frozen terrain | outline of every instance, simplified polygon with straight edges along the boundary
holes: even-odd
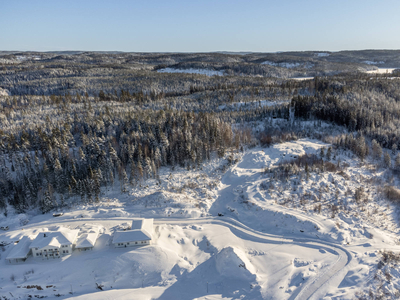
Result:
[[[265,61],[260,64],[264,64],[279,67],[286,68],[288,69],[300,67],[307,68],[311,68],[315,65],[309,62],[305,63],[291,62],[293,63],[287,62],[282,62],[278,63],[269,61]]]
[[[317,55],[315,56],[321,57],[325,57],[330,56],[330,53],[322,52],[318,53],[314,53]]]
[[[383,64],[385,63],[382,61],[365,61],[363,62],[370,65]]]
[[[258,107],[273,106],[279,105],[286,104],[290,102],[290,100],[277,101],[263,100],[257,100],[259,101],[239,102],[234,102],[229,104],[225,104],[218,107],[220,110],[231,109],[235,110],[244,109],[253,109]]]
[[[311,170],[308,178],[300,173],[290,174],[287,181],[278,178],[280,167],[305,154],[318,155],[321,149],[331,146],[318,140],[302,139],[274,145],[268,148],[255,147],[244,152],[231,153],[233,160],[230,164],[226,159],[214,159],[195,170],[178,169],[164,169],[160,171],[160,181],[148,180],[122,194],[117,186],[104,190],[101,204],[78,206],[65,210],[63,216],[54,218],[49,214],[35,216],[15,215],[0,218],[0,226],[9,226],[9,231],[0,231],[2,247],[0,266],[0,296],[4,299],[21,299],[45,297],[51,299],[353,299],[357,293],[369,287],[375,290],[375,275],[382,250],[400,251],[397,226],[391,205],[382,200],[356,203],[352,193],[361,185],[371,183],[366,195],[373,199],[379,196],[372,182],[384,176],[379,170],[373,171],[368,166],[359,168],[359,161],[347,152],[332,153],[332,163],[342,165],[341,172]],[[44,261],[29,257],[25,263],[11,264],[4,259],[13,251],[14,243],[23,237],[60,225],[85,231],[90,225],[98,228],[100,235],[93,251],[77,252],[59,259]],[[155,237],[151,246],[116,249],[110,245],[113,233],[133,217],[153,217],[155,224]],[[393,284],[387,284],[388,292],[394,295],[398,281],[393,278]],[[333,212],[333,204],[339,207]]]
[[[395,68],[378,68],[377,70],[373,70],[367,71],[367,73],[372,74],[391,74],[394,69],[395,71]]]
[[[206,69],[192,69],[194,68],[185,69],[165,68],[163,69],[156,70],[158,71],[156,72],[163,73],[178,73],[197,74],[211,76],[223,76],[224,74],[224,72],[222,71],[218,71]]]

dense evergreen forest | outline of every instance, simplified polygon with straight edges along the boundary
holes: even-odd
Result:
[[[294,124],[293,113],[296,120],[322,120],[343,126],[344,137],[337,140],[338,146],[350,148],[361,157],[367,156],[369,147],[379,152],[379,147],[390,148],[395,154],[400,145],[400,82],[399,73],[372,75],[357,71],[361,58],[344,67],[343,57],[319,59],[312,53],[308,55],[287,54],[281,57],[260,54],[242,55],[217,54],[213,55],[98,54],[6,54],[0,56],[0,131],[0,209],[7,214],[7,207],[11,206],[18,212],[39,208],[43,213],[65,206],[69,198],[84,204],[100,201],[102,186],[118,186],[124,193],[129,185],[140,185],[148,178],[157,179],[160,166],[200,168],[203,161],[215,156],[224,157],[228,150],[237,150],[260,143],[266,145],[279,141],[286,134],[293,138],[313,135]],[[225,76],[208,76],[199,74],[161,73],[156,71],[166,67],[224,70]],[[290,75],[320,75],[303,81],[285,78]],[[311,63],[324,65],[324,73],[318,67],[309,72],[304,64]],[[266,125],[262,131],[253,130],[250,125],[255,122]],[[299,64],[293,69],[282,67],[282,63]],[[279,128],[271,126],[274,119],[283,121]],[[275,63],[259,65],[267,59]],[[18,59],[22,55],[30,58]]]

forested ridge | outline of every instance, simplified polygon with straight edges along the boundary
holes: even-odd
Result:
[[[295,108],[295,116],[304,119],[316,118],[347,127],[352,132],[359,132],[372,140],[375,139],[382,147],[400,149],[400,90],[399,79],[395,77],[389,79],[384,77],[372,78],[369,76],[363,76],[360,78],[353,78],[350,76],[340,78],[319,80],[315,78],[316,86],[314,95],[302,96],[293,97],[292,104]]]
[[[362,158],[373,152],[378,157],[380,147],[392,149],[393,156],[400,147],[400,86],[399,73],[376,75],[361,73],[352,68],[330,69],[312,74],[334,74],[301,81],[278,77],[271,77],[269,73],[258,74],[256,65],[268,58],[277,66],[266,65],[266,69],[292,73],[279,65],[298,62],[297,72],[303,72],[301,63],[344,64],[341,56],[316,60],[315,53],[297,55],[288,53],[282,56],[251,54],[247,56],[218,54],[213,55],[199,54],[168,54],[114,55],[81,53],[74,55],[35,54],[40,60],[29,59],[18,61],[15,54],[0,55],[0,93],[0,110],[0,208],[5,214],[10,206],[20,212],[38,208],[44,213],[74,201],[80,203],[93,203],[101,200],[102,188],[111,186],[125,192],[129,186],[140,186],[149,177],[157,180],[160,167],[201,168],[202,163],[214,156],[223,157],[228,151],[258,144],[264,145],[304,136],[319,137],[309,128],[305,129],[297,123],[303,120],[321,120],[341,126],[344,136],[335,139],[337,146],[350,149]],[[226,76],[207,76],[199,74],[158,73],[157,70],[165,67],[223,69]],[[253,122],[263,126],[252,129]],[[360,64],[360,58],[354,64]]]
[[[148,110],[135,112],[104,113],[92,118],[86,116],[61,123],[56,126],[47,126],[52,129],[48,133],[39,127],[28,131],[23,131],[17,140],[12,134],[3,138],[1,166],[2,174],[0,182],[1,196],[1,204],[4,209],[6,201],[21,211],[39,205],[44,213],[56,206],[64,205],[64,196],[69,197],[79,195],[83,203],[99,201],[100,186],[113,184],[117,178],[123,192],[127,184],[137,184],[146,178],[156,178],[159,167],[180,165],[189,169],[199,167],[202,161],[209,158],[212,151],[223,157],[226,148],[232,146],[234,141],[231,125],[208,113],[193,113],[174,111],[156,111]],[[61,196],[55,198],[54,192]],[[241,138],[239,133],[235,138]]]

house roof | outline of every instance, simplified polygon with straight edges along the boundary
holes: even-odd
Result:
[[[134,219],[132,222],[132,224],[131,229],[133,230],[137,229],[142,230],[144,230],[151,235],[153,234],[153,219],[151,218],[147,219]]]
[[[60,247],[61,245],[61,244],[56,237],[53,237],[48,245],[49,246]]]
[[[144,230],[139,230],[135,229],[137,230],[117,231],[114,234],[113,241],[114,245],[116,243],[133,242],[138,241],[151,240],[151,235]]]
[[[133,219],[132,222],[131,230],[121,231],[116,231],[114,234],[113,241],[114,245],[116,243],[135,242],[138,241],[151,240],[153,232],[153,219],[146,219],[140,218],[142,219]]]
[[[132,229],[133,230],[138,229],[142,229],[142,226],[144,219],[136,219],[132,220],[131,230]]]
[[[54,231],[40,232],[32,243],[31,242],[30,248],[38,248],[40,249],[49,246],[60,247],[60,245],[71,245],[75,241],[78,234],[79,230],[71,230],[67,228],[60,228],[59,231]]]
[[[87,248],[94,247],[95,244],[98,237],[98,232],[91,232],[87,233],[83,233],[82,235],[80,235],[77,241],[75,249],[76,248]]]
[[[11,250],[11,251],[7,257],[6,258],[7,260],[12,259],[22,259],[27,258],[28,254],[30,250],[30,247],[29,247],[33,240],[34,236],[24,236]]]

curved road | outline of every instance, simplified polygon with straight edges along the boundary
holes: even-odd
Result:
[[[271,242],[277,242],[295,244],[300,246],[314,248],[318,247],[327,250],[332,253],[336,254],[338,258],[335,263],[322,273],[313,278],[310,278],[302,288],[295,291],[289,299],[308,299],[329,280],[350,263],[352,257],[349,251],[340,246],[319,240],[308,238],[286,238],[276,235],[263,233],[250,228],[234,219],[228,218],[223,218],[219,219],[215,218],[207,218],[203,219],[187,219],[183,220],[161,219],[155,219],[155,224],[173,224],[178,225],[201,224],[218,224],[230,228],[235,235],[240,235],[241,238],[246,238],[258,241]]]
[[[241,238],[266,243],[279,243],[294,244],[305,247],[312,248],[321,248],[333,254],[337,255],[337,260],[326,269],[318,274],[314,278],[309,278],[301,288],[296,289],[289,299],[309,299],[342,269],[349,264],[352,259],[351,253],[341,246],[323,240],[311,238],[300,238],[297,236],[287,235],[283,236],[264,233],[253,229],[232,218],[224,217],[205,217],[207,218],[191,219],[155,218],[155,224],[191,225],[198,224],[215,224],[227,227],[236,235]],[[236,164],[229,169],[223,176],[221,180],[221,185],[218,191],[218,196],[210,209],[211,214],[216,215],[220,211],[226,211],[227,205],[231,205],[233,200],[238,196],[236,192],[239,189],[245,192],[249,199],[255,199],[263,201],[263,197],[258,184],[264,179],[261,175],[262,169],[252,168],[247,168],[243,169]],[[38,224],[47,225],[68,222],[79,222],[83,223],[90,222],[94,223],[97,221],[104,223],[108,222],[112,223],[117,222],[131,221],[133,218],[116,218],[98,219],[94,218],[66,219],[53,219],[34,225],[38,227]],[[308,216],[298,211],[273,205],[268,210],[284,212],[302,219],[308,220],[321,228],[326,228],[326,224],[320,219]],[[251,166],[251,152],[245,154],[240,163],[241,166]],[[269,160],[270,168],[274,160]]]
[[[337,260],[322,273],[312,278],[308,279],[304,286],[300,289],[296,289],[289,299],[308,299],[328,281],[332,278],[350,262],[352,258],[351,254],[347,250],[340,246],[327,242],[311,238],[285,237],[277,235],[260,232],[249,227],[232,218],[224,217],[206,217],[208,218],[192,219],[154,218],[154,224],[157,225],[167,224],[176,225],[215,224],[227,227],[239,238],[251,240],[256,242],[290,244],[294,244],[305,247],[314,248],[321,248],[329,252],[337,255]],[[122,222],[129,222],[133,218],[109,218],[105,219],[89,218],[81,218],[77,219],[51,219],[47,221],[24,227],[29,228],[50,225],[55,225],[65,223],[87,223],[106,222],[118,224]]]

